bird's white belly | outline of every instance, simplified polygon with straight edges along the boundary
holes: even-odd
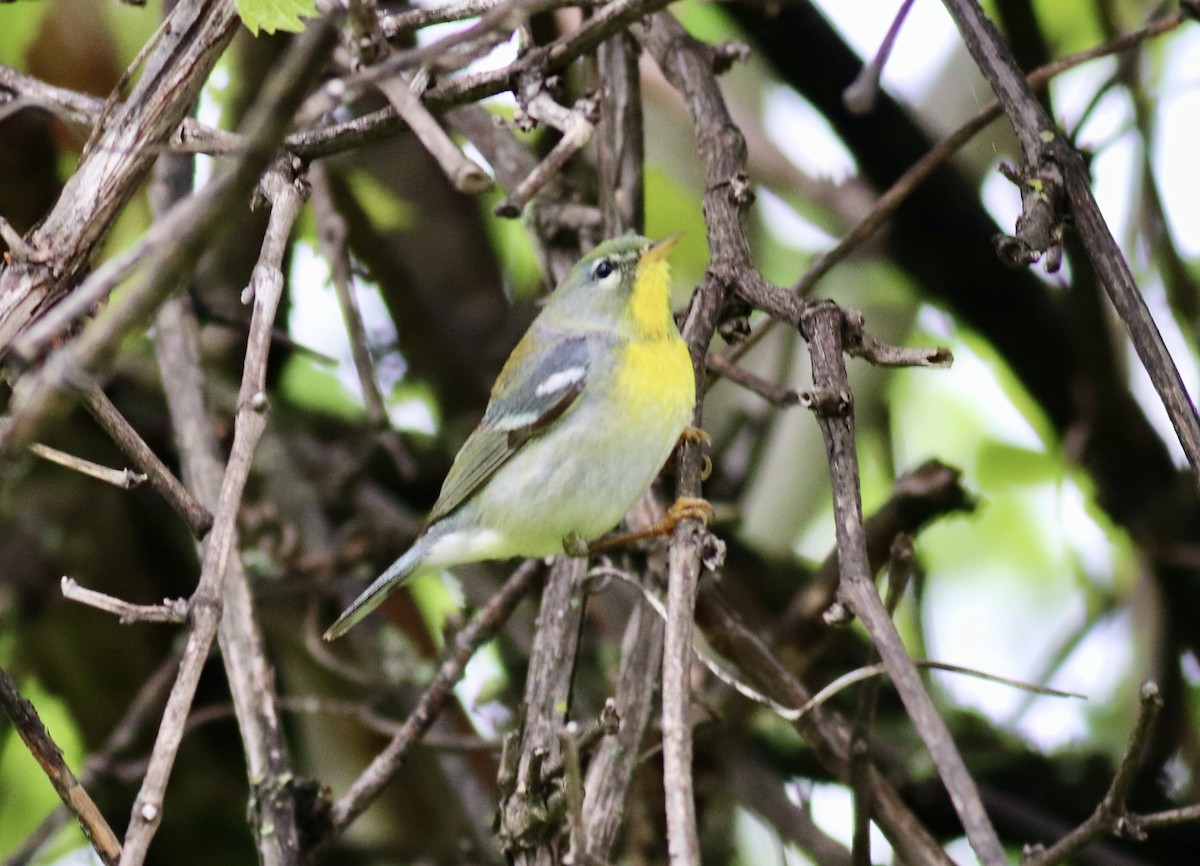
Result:
[[[503,554],[534,556],[561,552],[564,537],[575,534],[592,541],[614,527],[657,476],[690,418],[691,407],[682,403],[675,406],[654,407],[636,420],[611,417],[602,418],[585,417],[594,407],[578,407],[575,411],[585,414],[544,434],[546,439],[557,438],[549,450],[565,456],[554,465],[545,465],[543,448],[525,448],[500,469],[479,496],[478,512],[484,526],[503,526],[505,536],[524,542]]]

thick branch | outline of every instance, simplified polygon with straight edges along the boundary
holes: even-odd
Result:
[[[65,291],[86,265],[127,201],[131,198],[157,156],[156,149],[178,126],[234,33],[238,20],[233,0],[184,0],[171,12],[158,44],[147,58],[144,69],[127,100],[118,104],[109,117],[102,117],[76,169],[65,186],[55,207],[25,241],[32,254],[14,260],[11,266],[0,273],[0,356],[4,353],[17,333],[40,311]]]

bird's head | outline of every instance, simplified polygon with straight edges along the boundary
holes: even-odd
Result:
[[[642,236],[630,234],[603,242],[579,261],[547,301],[547,312],[556,316],[570,317],[574,324],[595,323],[644,338],[664,337],[673,325],[669,303],[670,275],[667,255],[679,239],[679,232],[656,242]]]

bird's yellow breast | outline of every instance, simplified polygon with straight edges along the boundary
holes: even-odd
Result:
[[[619,405],[627,405],[632,414],[658,416],[670,427],[688,423],[695,403],[695,380],[690,356],[685,343],[677,335],[672,338],[631,341],[618,349],[620,355],[616,385]]]

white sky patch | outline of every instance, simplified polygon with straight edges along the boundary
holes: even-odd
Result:
[[[1059,511],[1064,541],[1078,558],[1090,581],[1109,590],[1113,588],[1117,563],[1116,552],[1107,534],[1087,510],[1088,503],[1082,488],[1069,476],[1065,476],[1059,488]]]
[[[936,378],[929,383],[930,388],[952,392],[952,399],[970,404],[977,415],[987,420],[987,435],[1012,445],[1041,451],[1045,446],[1035,428],[1013,403],[1001,387],[989,365],[967,345],[948,333],[944,338],[949,342],[954,358],[953,366],[937,371]],[[935,308],[923,304],[917,315],[917,325],[940,337],[939,327],[946,321]]]
[[[848,847],[852,845],[853,829],[853,803],[849,790],[841,785],[827,784],[812,785],[810,796],[811,811],[814,821],[825,833],[841,842]],[[892,862],[892,847],[873,822],[870,828],[870,842],[873,862],[880,863]]]
[[[511,714],[502,703],[495,701],[480,701],[486,694],[495,691],[493,687],[496,682],[505,680],[506,674],[495,645],[489,642],[472,655],[464,670],[464,676],[453,689],[480,736],[487,738],[497,738],[511,722]]]
[[[740,864],[751,864],[768,863],[780,866],[816,866],[811,860],[793,846],[782,843],[774,829],[767,825],[755,814],[744,809],[738,809],[735,815],[734,830],[738,852],[742,855],[734,861]]]
[[[224,100],[231,80],[227,61],[224,57],[213,69],[201,91],[197,106],[196,118],[201,124],[221,129]],[[194,186],[197,190],[203,188],[212,177],[215,161],[213,157],[203,154],[196,154]]]
[[[1079,127],[1080,118],[1098,90],[1116,69],[1116,61],[1110,58],[1098,62],[1090,63],[1062,74],[1052,82],[1051,89],[1058,123],[1070,131],[1075,131],[1078,146],[1096,151],[1092,163],[1093,190],[1098,204],[1115,238],[1123,247],[1129,233],[1132,194],[1139,174],[1140,150],[1136,131],[1133,125],[1133,107],[1127,92],[1121,88],[1110,88],[1089,112],[1085,122]]]
[[[1020,190],[1000,172],[998,167],[1001,160],[997,160],[985,175],[981,189],[982,204],[1003,232],[1011,235],[1015,230],[1015,222],[1021,211]]]
[[[795,249],[807,252],[820,252],[830,249],[836,243],[836,239],[817,225],[807,219],[784,200],[766,188],[760,186],[755,188],[756,202],[763,224],[779,242]]]
[[[1075,741],[1086,740],[1090,735],[1087,713],[1090,706],[1102,706],[1114,699],[1115,691],[1126,682],[1132,662],[1131,649],[1136,643],[1131,632],[1131,619],[1127,612],[1103,619],[1092,628],[1050,683],[1052,687],[1085,695],[1088,701],[1039,696],[1021,719],[1018,729],[1036,748],[1047,751],[1064,747]]]
[[[791,88],[772,83],[764,89],[763,106],[764,128],[771,141],[801,170],[811,175],[841,180],[857,172],[854,159],[823,116],[809,103]]]
[[[1056,634],[1062,634],[1080,620],[1084,606],[1074,585],[1057,574],[1035,581],[1030,575],[1015,574],[1010,566],[998,562],[993,565],[981,562],[972,573],[932,582],[926,598],[929,650],[931,659],[950,662],[990,674],[1019,679],[1034,676]],[[1010,716],[1024,698],[1024,693],[1010,686],[984,681],[968,675],[936,672],[932,675],[956,703],[977,709],[995,720]],[[1026,496],[1048,530],[1062,531],[1054,517],[1054,492],[1047,484],[1044,489]]]
[[[882,84],[890,92],[900,96],[912,104],[920,104],[924,94],[933,83],[959,42],[959,35],[951,19],[940,2],[915,2],[909,12],[884,71]],[[864,58],[869,60],[875,56],[901,4],[899,0],[818,0],[817,4],[847,42]]]
[[[493,48],[489,53],[467,66],[464,71],[468,73],[491,71],[511,64],[517,57],[517,38],[515,34],[509,39]],[[418,45],[423,46],[429,45],[455,33],[464,31],[478,23],[478,17],[461,21],[440,23],[421,29],[417,34]]]
[[[299,242],[294,245],[290,281],[292,300],[289,316],[289,333],[298,343],[335,359],[337,364],[332,370],[348,394],[361,403],[363,398],[341,310],[331,283],[328,265],[309,243]],[[374,352],[374,369],[391,421],[397,428],[432,434],[437,428],[436,418],[426,400],[415,395],[400,399],[388,399],[408,369],[398,351]],[[391,346],[396,342],[395,330],[378,288],[354,276],[352,284],[363,320],[369,347]]]
[[[1184,256],[1194,258],[1200,255],[1200,163],[1196,158],[1197,142],[1200,138],[1200,32],[1194,27],[1184,27],[1170,39],[1163,77],[1157,95],[1157,111],[1153,157],[1158,176],[1164,180],[1160,190],[1173,238]]]

